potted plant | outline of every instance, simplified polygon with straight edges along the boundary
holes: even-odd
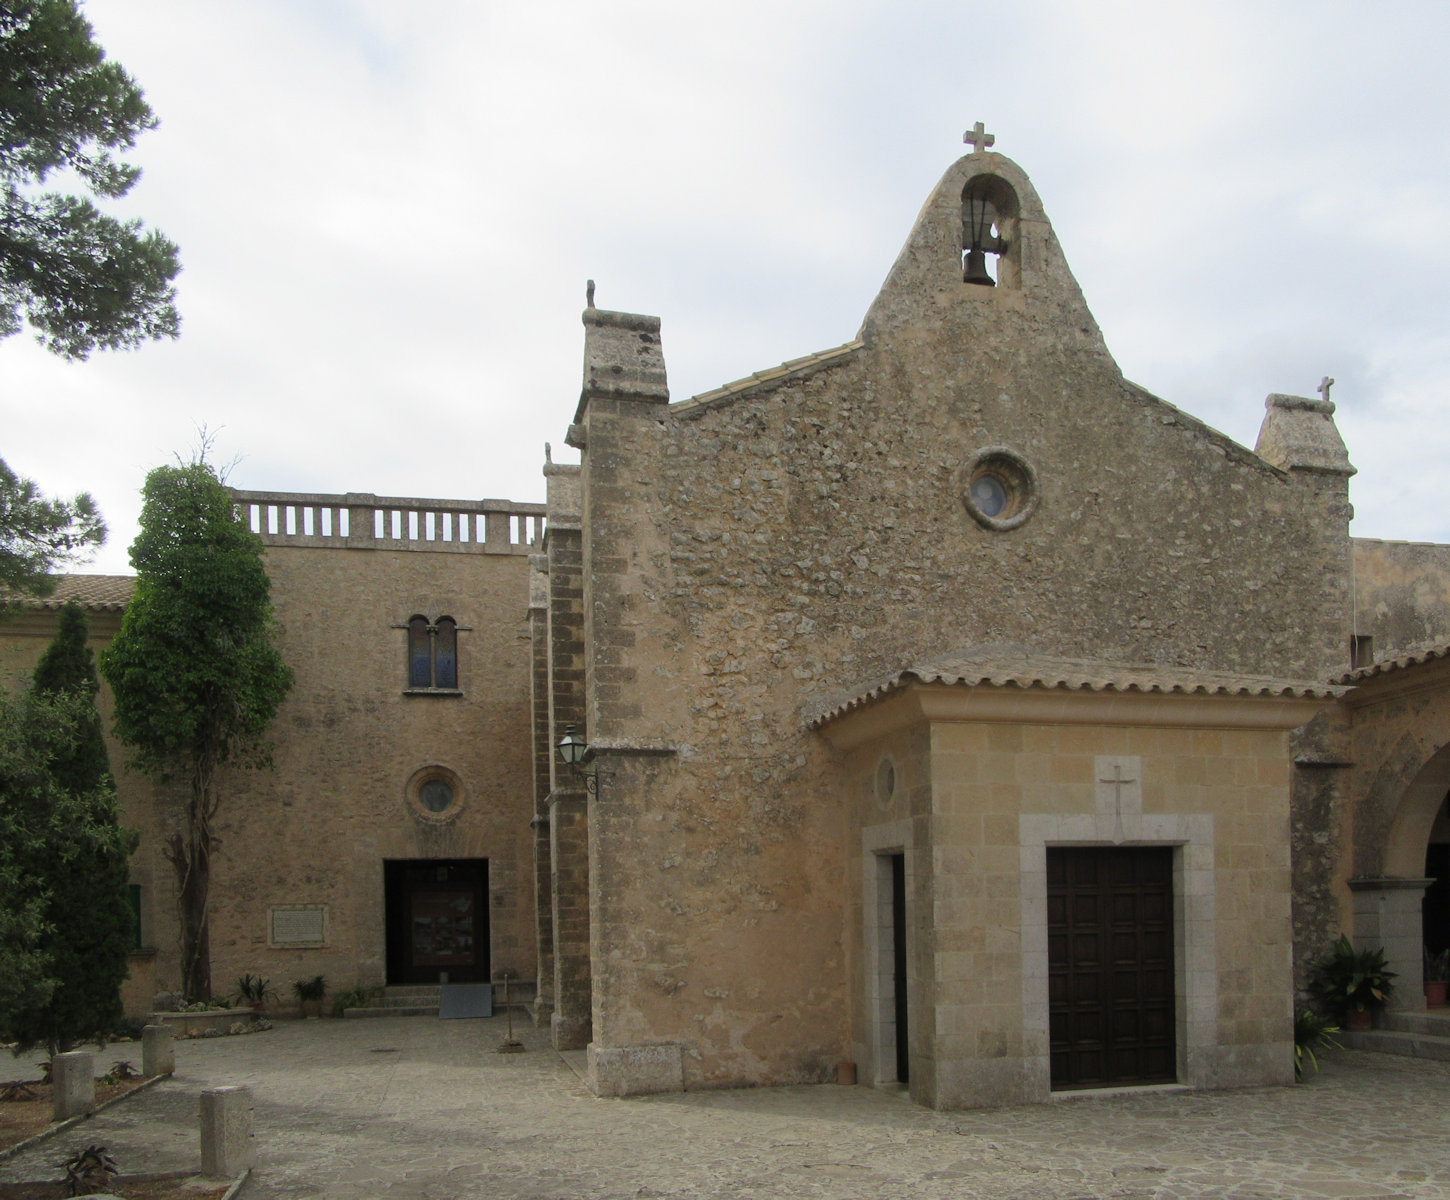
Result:
[[[1345,935],[1341,935],[1329,952],[1315,964],[1311,972],[1310,989],[1324,1010],[1343,1019],[1350,1032],[1364,1031],[1371,1027],[1373,1010],[1382,1005],[1394,992],[1393,980],[1398,974],[1389,969],[1382,948],[1356,949]]]
[[[1450,987],[1450,948],[1435,952],[1425,949],[1424,956],[1423,988],[1428,1008],[1444,1007],[1447,1002],[1447,987]]]
[[[325,978],[320,974],[308,979],[294,981],[293,990],[301,1007],[304,1017],[311,1018],[320,1018],[323,998],[326,992]]]
[[[259,976],[247,973],[237,979],[234,1000],[237,1006],[250,1006],[255,1013],[262,1013],[268,999],[277,997],[276,989],[270,985],[270,981]]]

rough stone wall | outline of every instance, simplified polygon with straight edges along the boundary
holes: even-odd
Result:
[[[1021,286],[977,289],[960,283],[960,163],[930,202],[863,328],[863,346],[774,381],[671,408],[587,389],[581,404],[592,736],[600,742],[677,748],[676,757],[630,773],[616,789],[594,852],[603,926],[596,929],[595,1039],[606,1045],[680,1041],[688,1084],[820,1078],[849,1040],[842,969],[844,800],[827,747],[804,731],[804,716],[827,700],[920,659],[976,643],[1009,642],[1054,655],[1319,679],[1341,660],[1348,618],[1318,607],[1327,583],[1345,593],[1344,504],[1327,519],[1324,492],[1121,380],[1024,177],[988,155],[1022,198]],[[965,465],[978,449],[1007,445],[1035,469],[1039,502],[1030,520],[1008,533],[981,527],[962,505]],[[791,967],[761,972],[778,948]]]
[[[1375,661],[1390,660],[1412,649],[1446,645],[1450,640],[1450,545],[1358,539],[1353,539],[1356,633],[1373,637]]]
[[[481,555],[272,546],[267,553],[283,656],[296,673],[296,685],[273,725],[275,770],[227,773],[217,826],[221,845],[214,859],[211,945],[214,987],[224,991],[244,971],[260,973],[287,991],[292,979],[324,973],[331,989],[383,983],[385,971],[383,862],[387,859],[488,858],[492,971],[530,980],[536,970],[533,875],[528,559],[525,555]],[[413,614],[457,620],[460,695],[407,694],[406,623]],[[328,904],[328,946],[320,949],[283,949],[268,946],[268,909],[289,904]],[[455,771],[463,794],[455,815],[443,820],[426,817],[406,799],[410,776],[430,764]]]
[[[130,956],[130,974],[121,992],[127,1017],[138,1018],[151,1010],[158,979],[175,977],[177,958],[172,911],[172,870],[164,860],[145,851],[157,843],[158,805],[164,803],[166,792],[146,777],[126,768],[126,752],[111,732],[115,701],[103,678],[97,698],[112,773],[116,780],[121,823],[139,834],[142,843],[132,858],[129,883],[141,885],[142,950]],[[57,632],[59,613],[50,609],[32,609],[0,619],[0,685],[15,693],[27,686],[35,667]],[[98,657],[120,629],[121,613],[89,609],[90,647]]]

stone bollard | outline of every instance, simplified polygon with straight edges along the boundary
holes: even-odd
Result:
[[[229,1086],[201,1091],[200,1099],[200,1123],[202,1175],[212,1178],[232,1178],[254,1165],[253,1118],[253,1104],[250,1089],[244,1086]]]
[[[175,1069],[175,1049],[173,1044],[171,1027],[167,1024],[145,1025],[142,1036],[142,1074],[147,1077],[173,1074]]]
[[[52,1061],[53,1119],[59,1121],[89,1113],[95,1108],[94,1056],[90,1052],[74,1051],[56,1055]]]

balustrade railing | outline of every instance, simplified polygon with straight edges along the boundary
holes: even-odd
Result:
[[[337,495],[232,490],[233,499],[251,529],[270,545],[416,550],[472,553],[525,554],[542,542],[546,505],[497,500],[448,500],[378,496],[360,493]]]

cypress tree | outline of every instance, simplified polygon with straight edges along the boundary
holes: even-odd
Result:
[[[133,838],[119,826],[116,797],[95,701],[99,687],[94,656],[88,644],[88,623],[82,608],[72,601],[62,609],[58,634],[36,668],[32,689],[35,703],[69,711],[68,735],[51,743],[45,755],[49,800],[35,815],[44,832],[33,841],[32,876],[43,881],[48,896],[43,916],[46,929],[42,943],[55,985],[46,1001],[21,1008],[10,1016],[11,1033],[23,1048],[43,1044],[54,1054],[91,1037],[108,1033],[121,1018],[120,987],[128,972],[127,955],[131,945],[132,913],[125,894]]]

